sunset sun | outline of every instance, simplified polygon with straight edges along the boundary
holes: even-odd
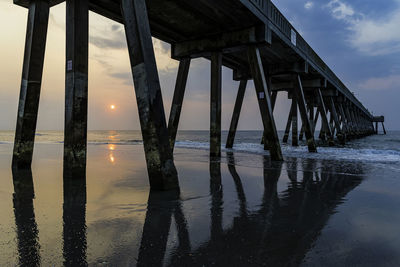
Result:
[[[117,109],[116,108],[116,106],[112,104],[111,106],[110,104],[110,109],[113,110]]]

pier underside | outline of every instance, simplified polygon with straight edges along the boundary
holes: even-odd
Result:
[[[295,29],[269,0],[80,0],[67,0],[66,114],[65,166],[85,165],[86,152],[87,96],[87,75],[88,21],[87,14],[90,10],[117,22],[124,24],[134,80],[150,181],[152,188],[162,190],[178,188],[178,181],[172,154],[180,117],[191,58],[203,57],[211,61],[210,96],[210,156],[218,158],[221,154],[221,66],[233,69],[233,80],[241,81],[233,115],[227,144],[227,148],[232,148],[248,79],[253,80],[264,127],[263,141],[265,149],[270,151],[271,160],[283,161],[273,113],[278,92],[286,92],[292,103],[283,142],[287,142],[292,128],[292,145],[298,145],[298,139],[306,138],[309,152],[318,152],[314,138],[318,120],[321,116],[320,139],[325,140],[328,145],[343,144],[349,139],[374,134],[373,117],[303,39]],[[29,72],[23,77],[14,156],[14,166],[29,166],[31,161],[36,123],[37,110],[42,68],[36,69],[35,84]],[[24,70],[42,64],[49,8],[64,1],[56,0],[14,0],[15,4],[29,8],[28,26]],[[151,38],[152,36],[171,44],[171,57],[180,61],[174,97],[168,124],[166,120]],[[297,130],[298,116],[302,126]],[[26,89],[35,85],[35,91]],[[29,99],[23,95],[29,92]],[[31,62],[30,57],[38,62]]]

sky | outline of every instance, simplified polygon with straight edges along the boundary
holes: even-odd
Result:
[[[400,0],[317,0],[281,0],[273,1],[304,38],[364,105],[376,115],[385,115],[386,119],[385,126],[391,130],[400,130],[400,103]],[[125,37],[122,25],[90,12],[89,77],[89,102],[88,125],[89,130],[136,130],[140,129],[137,107]],[[0,130],[15,130],[21,77],[27,16],[27,10],[18,6],[13,5],[12,0],[0,0]],[[64,125],[65,9],[65,3],[52,7],[50,16],[37,130],[62,130]],[[203,59],[194,59],[191,65],[180,124],[180,130],[207,130],[209,126],[210,63]],[[170,45],[153,38],[167,120],[168,118],[178,66],[178,62],[170,58]],[[263,128],[254,91],[254,85],[250,83],[247,90],[239,123],[239,130],[258,130]],[[223,68],[222,114],[222,129],[228,129],[239,83],[232,81],[232,70]],[[274,115],[278,129],[284,129],[290,106],[286,93],[280,93]],[[115,110],[110,109],[110,105],[115,105]]]

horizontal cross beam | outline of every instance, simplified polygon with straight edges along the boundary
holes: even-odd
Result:
[[[338,91],[334,89],[322,89],[321,87],[321,92],[323,97],[334,97],[338,96]],[[289,92],[288,90],[288,99],[292,99],[293,95],[293,93],[291,89]],[[312,98],[317,106],[318,105],[320,104],[318,98]],[[305,88],[305,93],[310,93],[313,88]],[[310,97],[310,95],[305,95],[308,97]],[[314,88],[317,89],[319,88]],[[309,90],[306,90],[307,89]]]
[[[303,80],[303,88],[306,89],[313,89],[326,88],[327,86],[327,80],[325,79],[313,79],[311,80]],[[292,82],[285,82],[281,83],[272,83],[271,86],[271,90],[274,91],[285,91],[293,89],[295,86],[296,85]]]
[[[278,64],[270,65],[268,68],[268,74],[271,76],[279,75],[284,74],[308,74],[309,72],[309,64],[305,61],[299,61],[297,62],[290,63]]]
[[[307,62],[303,61],[296,62],[280,64],[275,64],[264,68],[266,74],[267,72],[269,77],[277,76],[281,77],[286,78],[290,80],[289,84],[293,84],[292,79],[292,74],[309,74],[309,66]],[[245,79],[252,80],[249,70],[245,69],[233,69],[233,80],[238,81]],[[289,87],[293,89],[293,86]]]
[[[229,53],[246,49],[248,45],[257,44],[266,44],[271,43],[271,34],[266,24],[258,27],[253,27],[242,30],[203,37],[198,39],[180,42],[172,44],[171,53],[172,58],[176,59],[180,59],[188,57],[194,58],[199,57],[210,56],[212,52],[218,51],[224,53]]]
[[[27,8],[29,7],[31,0],[14,0],[14,4]],[[49,6],[51,7],[61,3],[65,1],[66,0],[48,0]]]

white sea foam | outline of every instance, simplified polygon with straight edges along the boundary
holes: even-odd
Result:
[[[316,159],[340,160],[387,163],[400,163],[400,152],[393,150],[361,149],[356,149],[339,147],[318,147],[318,153],[309,153],[306,146],[295,147],[283,145],[282,148],[283,155],[287,157],[309,158]],[[222,151],[229,151],[244,152],[263,155],[268,155],[270,152],[263,150],[263,145],[251,143],[242,143],[234,146],[233,150],[222,147]],[[209,150],[209,144],[205,142],[182,141],[178,141],[175,147],[184,148],[200,149]]]

